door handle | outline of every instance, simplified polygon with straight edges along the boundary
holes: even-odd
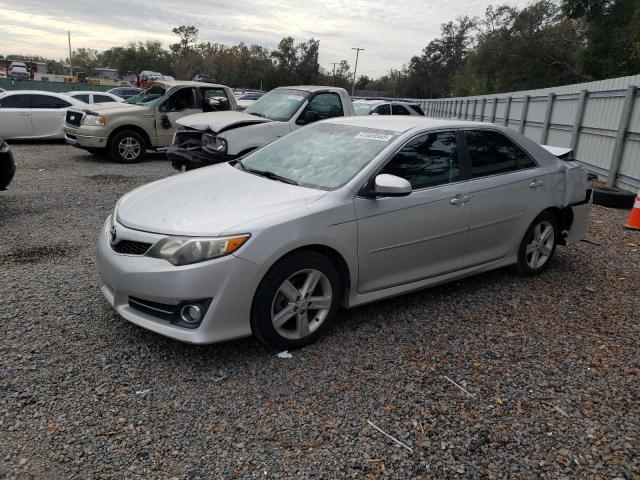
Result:
[[[456,195],[455,197],[450,200],[450,204],[455,206],[458,205],[462,205],[467,202],[469,201],[470,197],[469,195]]]
[[[144,114],[144,117],[147,118],[153,118],[154,116],[154,114]]]
[[[529,187],[535,189],[544,185],[544,181],[542,180],[535,180],[529,184]]]

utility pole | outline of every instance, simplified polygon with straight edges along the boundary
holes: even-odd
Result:
[[[333,86],[335,86],[335,82],[336,66],[339,62],[331,62],[331,63],[333,66],[332,87]]]
[[[70,32],[68,29],[68,37],[69,57],[69,62],[70,76],[73,76],[72,61],[72,54],[70,36]]]
[[[352,50],[356,50],[356,58],[354,70],[354,76],[353,80],[351,96],[353,97],[354,93],[356,80],[358,60],[359,55],[359,51],[364,51],[365,49],[363,48],[353,47]]]

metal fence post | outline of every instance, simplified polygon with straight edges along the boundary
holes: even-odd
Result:
[[[463,118],[462,117],[462,113],[464,101],[462,100],[460,100],[459,103],[459,109],[457,117],[459,119]]]
[[[505,114],[503,123],[505,124],[503,125],[508,127],[509,123],[510,109],[511,108],[512,96],[508,96],[506,99]]]
[[[493,103],[491,117],[491,123],[495,123],[496,114],[497,108],[498,99],[499,98],[495,97]]]
[[[540,144],[546,144],[548,138],[548,134],[549,130],[552,113],[553,106],[555,95],[554,93],[549,93],[548,97],[544,123],[542,129]]]
[[[480,121],[484,121],[484,115],[486,102],[486,98],[482,98],[480,110]]]
[[[580,92],[580,96],[579,98],[571,136],[570,144],[570,148],[574,151],[574,156],[575,156],[577,148],[580,132],[582,125],[588,92],[585,88]]]
[[[633,111],[635,101],[637,86],[633,85],[628,87],[625,96],[624,105],[620,120],[616,138],[615,146],[612,157],[607,179],[607,186],[611,187],[615,186],[615,182],[617,178],[625,147],[627,133]]]
[[[467,120],[468,118],[469,110],[469,106],[470,100],[466,100],[465,103],[465,108],[464,119]]]
[[[471,120],[474,121],[475,121],[475,117],[477,108],[477,99],[473,99],[473,106],[471,116]]]
[[[529,95],[525,95],[523,99],[523,104],[522,109],[521,120],[519,129],[519,133],[523,134],[525,130],[526,123],[530,98],[530,96]]]

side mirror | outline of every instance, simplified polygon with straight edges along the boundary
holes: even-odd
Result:
[[[394,175],[386,174],[380,174],[375,177],[374,186],[374,196],[380,196],[395,197],[411,195],[412,189],[411,184],[405,179]]]
[[[320,120],[319,114],[317,112],[313,111],[306,111],[303,118],[303,124],[308,124],[313,123],[319,120]]]

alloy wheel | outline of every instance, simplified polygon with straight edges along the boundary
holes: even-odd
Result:
[[[122,158],[129,161],[134,160],[140,155],[142,148],[138,140],[132,137],[125,137],[119,142],[118,147],[118,152]]]
[[[528,266],[533,270],[538,270],[548,261],[552,253],[555,240],[555,233],[553,225],[549,221],[545,220],[537,224],[532,231],[532,236],[526,247],[525,255]]]
[[[307,269],[296,272],[281,284],[274,297],[271,308],[271,320],[274,328],[279,335],[288,339],[303,339],[311,334],[320,327],[327,317],[331,307],[333,294],[330,281],[321,271],[313,269]]]

